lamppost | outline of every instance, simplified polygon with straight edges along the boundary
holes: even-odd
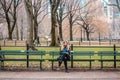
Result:
[[[47,45],[48,47],[48,42],[49,36],[45,36]]]
[[[82,41],[82,26],[81,28],[81,43]]]
[[[81,31],[80,35],[79,46],[80,44],[80,40],[82,42],[83,41],[82,38],[82,27],[80,27],[80,33]]]
[[[99,34],[99,45],[101,45],[100,35],[100,31]]]
[[[23,40],[23,31],[24,33],[23,28],[23,19],[21,19],[21,27],[20,31],[21,35],[21,40]]]
[[[111,33],[109,33],[109,43],[111,46],[111,41],[112,37]]]

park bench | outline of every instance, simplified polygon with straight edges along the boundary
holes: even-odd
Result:
[[[0,60],[1,64],[0,62],[1,66],[1,68],[5,69],[4,68],[4,62],[7,61],[7,62],[10,61],[22,61],[26,62],[27,68],[29,67],[29,62],[32,61],[39,61],[40,63],[40,69],[42,69],[42,62],[44,61],[43,56],[45,55],[45,51],[40,50],[42,51],[36,50],[37,51],[29,50],[0,50],[0,55],[4,57],[1,57]],[[38,56],[38,58],[32,57],[33,56]]]
[[[91,63],[95,60],[90,57],[94,56],[94,51],[71,51],[71,63],[72,65],[74,61],[88,62],[90,62],[90,70],[91,68]],[[48,60],[52,62],[52,70],[54,66],[54,62],[59,60],[56,58],[58,58],[60,54],[60,51],[56,51],[58,50],[54,51],[49,51],[49,55],[51,56],[51,59]],[[80,58],[84,56],[87,56],[87,58],[82,58],[82,59]],[[72,57],[73,55],[73,59]],[[73,54],[72,55],[72,53],[73,53]],[[72,66],[71,65],[71,67],[72,67]]]
[[[114,68],[116,68],[116,62],[120,61],[120,58],[117,58],[120,56],[120,52],[118,51],[98,51],[98,56],[100,56],[100,60],[99,58],[98,61],[101,62],[101,70],[103,67],[103,62],[114,62]]]
[[[92,59],[92,56],[94,56],[94,51],[88,51],[76,50],[78,51],[74,51],[72,55],[73,55],[73,62],[77,61],[82,62],[89,62],[89,67],[91,70],[92,62],[96,60]]]
[[[49,51],[49,54],[51,58],[49,59],[48,60],[52,62],[52,69],[53,71],[54,62],[57,61],[58,61],[58,57],[60,56],[60,51],[58,50],[53,50]]]

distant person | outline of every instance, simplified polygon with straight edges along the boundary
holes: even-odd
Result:
[[[68,72],[68,70],[67,61],[70,60],[70,54],[69,49],[70,51],[70,46],[68,42],[69,41],[63,41],[61,47],[60,55],[58,59],[59,64],[58,62],[59,66],[58,64],[59,67],[58,70],[59,70],[62,63],[62,61],[64,61],[65,71]]]
[[[41,45],[39,39],[39,37],[37,37],[34,42],[35,46]]]
[[[60,45],[60,38],[58,36],[58,42]]]
[[[34,43],[36,47],[38,43],[36,38],[34,42]]]
[[[41,45],[40,42],[39,37],[37,37],[37,45]]]

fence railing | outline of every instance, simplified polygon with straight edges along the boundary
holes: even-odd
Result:
[[[23,41],[11,40],[2,40],[1,42],[0,40],[0,45],[3,46],[26,46],[26,41],[25,40]]]
[[[73,44],[75,46],[110,46],[111,44],[111,46],[115,44],[116,45],[120,46],[120,41],[99,41],[101,42],[97,41],[85,41],[81,42],[77,41],[70,41],[70,44]],[[1,46],[26,46],[27,41],[25,40],[22,41],[18,40],[1,40],[0,43]],[[37,46],[49,46],[50,42],[44,41],[45,42],[40,42],[40,44],[38,45],[34,44]]]

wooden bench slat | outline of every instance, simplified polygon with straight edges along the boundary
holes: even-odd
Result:
[[[114,51],[98,51],[98,56],[114,56]]]
[[[74,59],[74,61],[95,61],[92,59]]]

